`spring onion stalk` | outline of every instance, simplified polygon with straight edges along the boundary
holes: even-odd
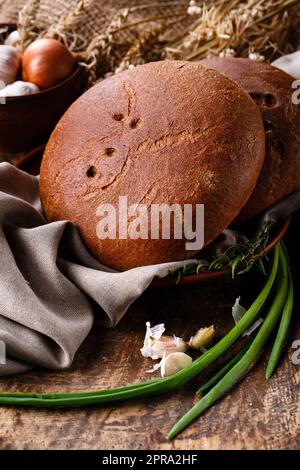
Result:
[[[258,360],[263,351],[265,345],[276,325],[280,317],[285,301],[288,289],[289,276],[286,257],[282,248],[279,244],[279,269],[277,279],[277,287],[275,296],[267,315],[252,343],[247,351],[243,356],[219,382],[195,405],[176,423],[169,433],[167,437],[170,440],[183,430],[202,413],[228,392],[238,381],[242,379]]]
[[[226,364],[209,380],[197,390],[196,395],[201,394],[212,387],[214,385],[223,377],[224,377],[227,372],[237,363],[248,349],[249,348],[249,344],[248,344],[243,348]]]
[[[293,281],[291,273],[288,262],[287,261],[287,265],[289,280],[289,285],[288,292],[283,309],[283,311],[278,331],[271,354],[268,363],[266,371],[266,378],[270,379],[274,372],[276,368],[283,351],[286,341],[287,336],[292,314],[294,293]],[[288,256],[286,250],[285,251],[286,258],[288,261]]]
[[[159,394],[173,390],[186,383],[192,379],[225,353],[232,345],[255,321],[268,298],[277,275],[279,258],[279,249],[277,245],[274,250],[273,260],[269,276],[264,286],[259,294],[246,313],[234,328],[216,344],[200,357],[193,362],[190,366],[169,377],[157,379],[113,389],[87,392],[47,393],[43,394],[33,393],[4,392],[0,393],[0,405],[26,406],[43,407],[65,407],[82,406],[94,404],[121,401],[137,398],[142,398],[153,395]]]

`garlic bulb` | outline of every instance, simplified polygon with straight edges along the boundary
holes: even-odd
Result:
[[[162,359],[161,364],[161,373],[162,377],[166,377],[172,375],[189,366],[192,362],[192,358],[186,354],[182,352],[175,352]]]
[[[4,88],[0,90],[0,97],[5,97],[22,96],[35,94],[39,92],[39,88],[35,85],[31,83],[27,82],[19,81],[17,81],[12,84],[7,86]]]
[[[18,30],[14,30],[16,31],[12,31],[8,36],[5,41],[5,45],[9,45],[13,47],[17,47],[19,45],[20,41],[20,36]]]
[[[0,81],[4,82],[5,86],[15,81],[18,73],[21,61],[21,55],[17,49],[9,45],[0,45]]]
[[[42,90],[55,86],[70,76],[76,68],[76,61],[71,53],[63,44],[56,40],[44,38],[35,41],[25,50],[22,61],[23,73],[22,77],[24,81],[28,81],[37,85]]]

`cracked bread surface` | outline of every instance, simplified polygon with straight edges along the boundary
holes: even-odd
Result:
[[[266,63],[242,58],[228,58],[226,59],[206,59],[200,62],[201,64],[214,69],[224,74],[237,83],[248,93],[256,103],[263,117],[266,139],[266,145],[265,162],[252,195],[234,222],[237,224],[244,222],[285,197],[300,188],[300,140],[298,134],[300,126],[300,110],[299,105],[293,104],[292,95],[296,90],[292,86],[294,78],[282,71]]]
[[[104,80],[82,95],[69,109],[58,124],[49,141],[42,162],[40,181],[41,200],[48,221],[69,220],[75,224],[87,246],[97,259],[105,265],[118,270],[124,270],[138,266],[174,261],[190,258],[194,253],[185,249],[185,239],[175,239],[171,231],[171,240],[131,239],[98,239],[96,232],[98,219],[96,214],[99,204],[111,204],[118,208],[119,196],[128,196],[128,206],[135,204],[145,204],[149,214],[152,204],[192,204],[195,218],[195,204],[205,204],[205,244],[215,239],[233,220],[252,193],[262,166],[264,157],[264,131],[261,116],[256,106],[246,93],[232,81],[215,71],[205,68],[198,64],[179,61],[162,61],[139,66]]]

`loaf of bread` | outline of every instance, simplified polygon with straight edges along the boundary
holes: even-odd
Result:
[[[251,98],[238,85],[215,70],[210,70],[198,64],[176,61],[163,61],[139,66],[104,80],[82,95],[69,109],[58,124],[49,141],[42,162],[40,182],[40,193],[45,213],[49,221],[68,219],[77,226],[84,241],[96,258],[106,265],[121,271],[138,266],[190,258],[194,253],[186,250],[185,239],[175,239],[173,232],[170,239],[151,239],[150,230],[148,239],[116,238],[99,239],[96,231],[98,206],[104,204],[111,204],[118,210],[120,196],[128,196],[128,205],[143,204],[150,210],[152,204],[192,204],[194,216],[196,204],[205,204],[205,245],[215,239],[237,215],[252,193],[264,160],[264,129],[260,113]]]
[[[248,92],[259,108],[263,118],[266,138],[266,153],[264,165],[253,194],[237,218],[236,223],[244,222],[280,200],[285,196],[300,188],[300,141],[298,135],[300,127],[300,106],[292,102],[292,94],[296,91],[292,87],[294,78],[282,71],[266,63],[240,58],[228,58],[226,59],[208,59],[201,61],[201,64],[215,69],[232,79]]]

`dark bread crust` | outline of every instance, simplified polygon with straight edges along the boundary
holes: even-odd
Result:
[[[44,210],[49,221],[67,219],[76,224],[86,244],[95,256],[105,265],[122,270],[138,266],[185,259],[192,256],[193,252],[185,250],[185,240],[109,240],[98,240],[96,233],[96,208],[103,203],[118,204],[119,195],[128,196],[128,205],[137,203],[148,204],[205,203],[205,244],[209,243],[227,227],[247,201],[253,190],[262,166],[264,157],[264,131],[261,116],[253,102],[246,93],[232,81],[215,71],[196,64],[177,61],[165,61],[139,66],[105,80],[95,86],[76,101],[62,118],[52,135],[46,149],[41,168],[40,189]]]
[[[230,58],[226,59],[202,60],[201,64],[213,68],[229,77],[240,85],[253,98],[261,112],[264,121],[266,140],[266,153],[264,165],[253,194],[236,219],[235,223],[241,223],[256,215],[268,207],[277,202],[287,195],[300,188],[300,142],[298,136],[300,125],[300,106],[292,103],[292,94],[295,90],[291,87],[294,78],[284,72],[268,64],[247,59],[237,58]]]

